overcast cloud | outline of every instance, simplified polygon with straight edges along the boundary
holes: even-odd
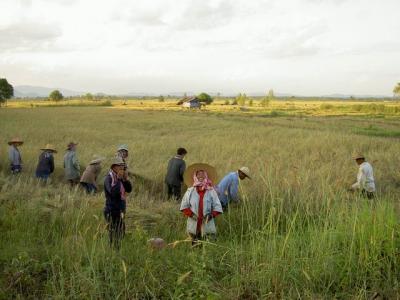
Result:
[[[383,94],[390,95],[395,83],[400,80],[400,0],[251,0],[161,0],[143,1],[121,0],[0,0],[0,77],[6,77],[13,85],[34,85],[64,88],[81,91],[116,93],[141,92],[166,94],[172,92],[198,92],[203,91],[229,93],[248,92],[264,92],[271,88],[278,92],[308,95],[319,95],[335,93],[358,94]]]

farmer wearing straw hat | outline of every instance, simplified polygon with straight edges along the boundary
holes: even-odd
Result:
[[[217,194],[213,186],[213,182],[217,179],[216,169],[208,164],[198,163],[188,167],[184,174],[184,182],[189,187],[183,197],[180,209],[187,218],[187,231],[192,239],[192,245],[195,245],[199,239],[200,240],[216,234],[216,229],[214,219],[215,217],[223,212],[222,207]]]
[[[177,155],[170,159],[168,164],[167,173],[165,178],[165,182],[167,186],[168,196],[169,198],[173,197],[178,200],[181,198],[181,193],[183,178],[184,173],[186,168],[186,164],[184,158],[187,153],[186,148],[177,148]]]
[[[363,195],[369,199],[373,199],[375,191],[375,185],[373,173],[373,169],[370,163],[367,162],[363,154],[358,154],[353,157],[359,166],[359,170],[357,176],[357,181],[351,186],[350,190],[354,191],[357,190],[361,191],[362,195]]]
[[[93,160],[88,165],[83,173],[81,178],[80,181],[81,186],[85,189],[88,194],[92,194],[97,192],[98,190],[97,182],[96,182],[102,168],[100,163],[105,159],[102,157],[95,156]]]
[[[8,143],[8,145],[10,145],[8,154],[9,156],[10,166],[12,175],[13,174],[17,174],[21,172],[22,170],[22,160],[20,152],[18,148],[20,146],[24,143],[23,142],[20,138],[12,138]]]
[[[54,159],[53,154],[57,153],[53,145],[49,144],[48,144],[43,148],[40,150],[44,151],[40,154],[38,164],[36,170],[36,176],[37,178],[46,180],[49,178],[50,174],[54,172]]]
[[[218,193],[219,198],[224,209],[225,210],[228,206],[231,201],[237,202],[239,201],[239,197],[238,193],[239,189],[239,179],[243,180],[247,178],[251,179],[250,174],[249,168],[243,166],[235,172],[231,172],[226,175],[219,183],[216,188]]]
[[[126,209],[126,193],[130,193],[132,190],[132,185],[128,178],[127,170],[125,172],[125,162],[120,158],[115,158],[111,165],[111,169],[105,178],[104,185],[104,190],[106,199],[104,213],[105,218],[108,223],[109,237],[110,245],[119,249],[121,239],[123,238],[125,230],[124,216]]]
[[[119,146],[117,150],[116,157],[122,159],[124,161],[125,165],[125,170],[129,170],[128,169],[127,159],[129,155],[129,150],[127,145],[125,144],[123,144]]]

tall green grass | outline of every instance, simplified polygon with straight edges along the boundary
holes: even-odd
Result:
[[[0,111],[0,128],[11,135],[19,134],[27,141],[23,147],[24,174],[14,177],[7,175],[7,162],[2,151],[0,178],[0,298],[41,298],[194,299],[323,298],[369,298],[378,293],[383,297],[399,298],[399,239],[398,202],[399,188],[397,144],[395,139],[354,134],[351,126],[368,127],[368,120],[355,119],[287,118],[249,118],[245,116],[218,116],[204,113],[142,112],[81,108],[42,108]],[[179,211],[179,203],[166,200],[162,192],[166,163],[177,147],[183,145],[189,150],[188,162],[203,161],[216,165],[220,175],[243,164],[248,165],[253,173],[253,180],[241,182],[242,201],[217,218],[218,239],[203,244],[202,249],[191,249],[185,233],[185,220]],[[74,137],[80,143],[78,151],[82,164],[87,163],[94,152],[112,158],[116,145],[125,141],[131,147],[130,168],[141,176],[135,183],[135,190],[128,200],[127,233],[119,253],[109,248],[102,212],[105,195],[86,196],[78,189],[71,189],[63,183],[61,163],[63,145]],[[361,148],[374,164],[379,195],[374,202],[346,192],[346,188],[354,179],[357,167],[351,159],[352,151]],[[56,154],[56,172],[51,184],[41,185],[32,176],[40,146],[47,141],[54,143],[61,153]],[[156,235],[175,245],[161,251],[152,251],[146,241]],[[379,127],[390,128],[399,123],[380,120]]]

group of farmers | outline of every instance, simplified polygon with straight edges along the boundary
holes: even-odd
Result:
[[[187,219],[187,232],[190,236],[193,245],[197,245],[199,240],[213,237],[216,233],[214,218],[225,211],[231,202],[239,202],[239,182],[250,177],[249,168],[244,166],[226,175],[217,184],[217,172],[213,166],[203,163],[196,163],[187,167],[184,158],[188,151],[183,148],[178,148],[175,156],[171,158],[168,164],[165,180],[168,197],[181,201],[180,210]],[[125,231],[124,216],[125,218],[127,193],[132,192],[132,184],[129,178],[127,160],[129,153],[127,145],[120,145],[104,181],[105,206],[104,215],[108,224],[110,244],[118,248]],[[98,191],[97,180],[102,168],[101,163],[105,158],[96,156],[91,160],[82,175],[76,151],[78,143],[70,142],[67,147],[64,157],[65,180],[72,186],[80,184],[85,191],[90,194]],[[366,197],[370,199],[374,198],[375,186],[372,165],[366,161],[365,155],[357,154],[354,158],[359,167],[356,182],[349,189],[354,191],[358,190]],[[47,181],[54,170],[54,154],[58,152],[50,143],[41,149],[41,152],[35,174],[38,179]],[[22,159],[19,147],[24,143],[20,138],[14,138],[9,141],[9,150],[10,170],[12,174],[22,173]],[[188,187],[182,198],[182,190],[183,184]]]

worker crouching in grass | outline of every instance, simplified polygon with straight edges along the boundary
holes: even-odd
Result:
[[[360,191],[363,196],[369,199],[375,199],[375,182],[373,173],[373,169],[370,163],[367,162],[365,156],[362,154],[357,154],[354,158],[359,168],[357,176],[357,181],[351,186],[350,191]]]
[[[106,199],[104,211],[104,215],[108,225],[110,246],[114,246],[118,250],[120,248],[120,244],[125,232],[125,228],[124,217],[126,209],[126,195],[132,191],[132,185],[128,178],[127,170],[125,172],[125,162],[120,158],[115,158],[112,164],[109,172],[105,178],[104,185],[104,190]]]
[[[200,163],[189,166],[184,175],[185,184],[189,187],[183,197],[180,209],[187,218],[187,231],[191,238],[193,246],[197,245],[198,241],[215,237],[216,233],[216,228],[214,218],[223,212],[222,207],[217,194],[213,186],[213,183],[217,178],[215,169],[209,165]]]
[[[93,194],[98,192],[97,179],[100,173],[102,168],[101,163],[104,159],[105,158],[95,156],[94,158],[89,164],[84,171],[80,180],[80,185],[85,189],[88,194]]]

